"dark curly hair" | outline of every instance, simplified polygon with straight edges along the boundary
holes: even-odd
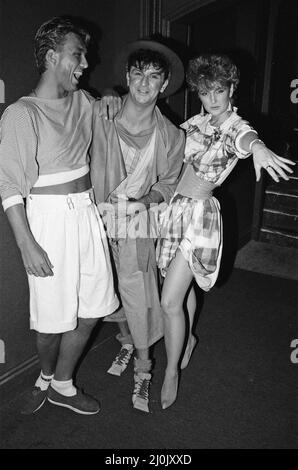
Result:
[[[237,67],[227,55],[221,54],[204,54],[190,60],[186,76],[187,82],[192,91],[199,91],[199,88],[210,89],[214,87],[214,83],[220,83],[222,86],[229,87],[233,84],[235,90],[239,83],[239,72]]]
[[[170,71],[170,65],[167,59],[163,54],[158,51],[147,49],[139,49],[130,54],[127,61],[127,71],[129,72],[132,66],[136,67],[141,70],[145,69],[152,65],[155,68],[161,71],[164,75],[165,81],[169,77]]]
[[[42,24],[35,35],[34,50],[37,68],[40,74],[44,73],[46,69],[46,55],[49,49],[55,50],[64,43],[67,34],[72,33],[78,36],[82,40],[83,44],[87,47],[90,41],[90,34],[85,29],[81,27],[76,19],[69,17],[64,16],[60,17],[55,17],[48,21]]]

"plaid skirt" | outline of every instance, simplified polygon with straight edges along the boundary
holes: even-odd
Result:
[[[157,244],[157,263],[162,275],[165,277],[168,268],[172,260],[175,256],[178,248],[180,249],[190,268],[198,285],[205,291],[209,291],[214,285],[217,279],[219,270],[222,252],[222,221],[219,202],[215,197],[197,200],[176,194],[172,199],[168,207],[160,216],[160,237]]]

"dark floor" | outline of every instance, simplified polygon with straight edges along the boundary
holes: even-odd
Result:
[[[20,385],[20,391],[17,398],[7,399],[1,410],[0,447],[4,449],[244,449],[298,448],[298,365],[291,362],[291,342],[298,337],[298,317],[297,313],[298,297],[297,281],[279,278],[243,270],[235,269],[232,276],[225,285],[205,295],[203,308],[199,318],[196,330],[200,340],[189,366],[182,374],[177,403],[165,411],[160,408],[159,397],[165,363],[164,342],[160,341],[153,350],[156,363],[151,395],[151,414],[146,414],[132,409],[130,399],[133,382],[132,362],[121,378],[111,376],[105,373],[118,348],[114,335],[116,330],[114,324],[105,324],[99,333],[97,346],[88,353],[80,368],[78,375],[78,384],[84,386],[85,390],[99,397],[102,402],[102,412],[96,416],[84,417],[46,403],[42,409],[33,416],[25,417],[17,412],[21,402],[21,387],[28,386],[37,371],[32,371]]]
[[[297,248],[280,246],[252,240],[238,251],[234,266],[238,268],[284,278],[298,281],[298,252]]]

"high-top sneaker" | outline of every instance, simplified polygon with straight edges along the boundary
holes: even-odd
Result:
[[[133,345],[129,344],[127,344],[122,346],[120,350],[116,356],[110,368],[108,369],[108,373],[113,375],[120,376],[125,370],[133,353],[134,349]]]
[[[145,360],[135,359],[134,378],[134,389],[132,397],[133,406],[134,408],[145,412],[149,412],[149,390],[151,379],[151,375],[150,371],[153,363],[149,360]]]

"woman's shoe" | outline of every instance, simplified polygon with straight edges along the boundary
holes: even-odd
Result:
[[[175,401],[177,397],[177,396],[179,377],[178,372],[177,374],[169,378],[165,377],[162,388],[161,393],[161,403],[162,409],[165,409],[171,406]]]
[[[181,364],[181,369],[185,369],[188,365],[193,352],[197,344],[197,340],[195,336],[193,335],[191,335],[189,339],[188,343],[185,350],[183,358]]]

